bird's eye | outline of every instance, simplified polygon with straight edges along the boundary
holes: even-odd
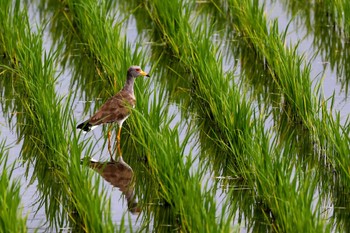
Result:
[[[139,72],[142,70],[138,68],[137,67],[136,71]]]

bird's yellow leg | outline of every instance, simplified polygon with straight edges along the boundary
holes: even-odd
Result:
[[[109,126],[108,131],[108,150],[110,155],[111,161],[114,161],[113,156],[113,154],[111,150],[111,126]]]
[[[122,154],[120,146],[120,142],[121,134],[122,126],[119,126],[119,128],[117,136],[117,143],[118,153],[121,158]]]

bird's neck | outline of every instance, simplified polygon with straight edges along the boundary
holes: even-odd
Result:
[[[124,90],[133,94],[134,92],[134,82],[135,78],[128,76],[125,84],[123,90]]]

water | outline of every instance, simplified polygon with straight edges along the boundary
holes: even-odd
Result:
[[[43,208],[38,209],[36,190],[37,181],[34,181],[31,185],[24,175],[25,170],[16,159],[20,153],[22,145],[21,142],[17,143],[17,136],[12,130],[15,125],[9,125],[6,117],[3,114],[0,119],[0,123],[1,131],[0,140],[6,139],[6,144],[11,146],[9,160],[9,164],[14,162],[18,164],[14,172],[14,179],[19,179],[21,183],[21,194],[23,206],[23,212],[28,218],[27,226],[30,232],[38,228],[43,232],[47,231],[45,223],[46,219],[45,213]],[[347,101],[347,94],[344,90],[344,80],[341,84],[342,77],[335,70],[331,68],[330,62],[318,53],[311,61],[312,68],[310,76],[314,81],[314,86],[324,78],[323,83],[323,90],[326,99],[335,94],[335,110],[341,111],[341,117],[343,124],[350,111],[350,106]],[[107,193],[111,198],[112,204],[113,220],[117,225],[121,224],[121,220],[126,214],[131,220],[132,225],[138,227],[138,216],[129,213],[126,201],[121,191],[111,186],[108,182],[104,182],[100,188],[107,191]],[[313,57],[317,49],[313,43],[314,39],[306,29],[293,21],[290,25],[287,36],[287,43],[292,43],[299,42],[298,53],[305,54],[307,59]],[[278,19],[279,27],[281,31],[287,26],[291,18],[285,11],[280,2],[268,2],[266,5],[266,14],[269,19]],[[100,128],[91,133],[83,136],[80,140],[85,140],[91,137],[96,144],[94,151],[95,159],[104,160],[108,159],[108,153],[104,144],[103,130]],[[73,66],[68,65],[66,68],[59,67],[57,71],[62,71],[57,82],[56,89],[59,95],[66,96],[70,88],[71,79]],[[101,101],[97,99],[93,100],[89,99],[74,99],[75,113],[74,117],[78,123],[87,117],[84,108],[87,101],[93,101],[89,109],[94,109],[96,105],[100,105]],[[131,19],[127,27],[126,32],[129,42],[134,45],[138,34],[136,21]],[[35,4],[30,7],[31,20],[33,25],[40,22]],[[52,42],[49,32],[45,31],[44,36],[44,47],[48,52],[52,46]],[[179,115],[173,120],[172,127],[183,120]],[[220,203],[226,197],[218,194],[216,200]],[[177,107],[172,107],[170,111],[174,113],[178,112]],[[147,71],[151,69],[150,64],[146,64],[145,69]],[[193,145],[189,145],[186,152],[187,153],[191,150]],[[191,152],[197,154],[199,150],[195,150]],[[32,170],[29,170],[29,178],[32,174]],[[213,177],[209,175],[206,179],[212,179]],[[194,162],[195,166],[198,166],[198,162]],[[241,232],[246,231],[243,226]],[[185,136],[180,135],[181,139]],[[345,87],[347,86],[347,82],[345,82]],[[157,69],[153,68],[156,73]],[[186,133],[185,129],[182,134]],[[238,220],[236,219],[234,225]]]
[[[293,19],[289,12],[287,13],[285,8],[281,2],[277,1],[267,1],[266,6],[266,16],[271,20],[278,19],[278,24],[281,32],[285,30],[288,26],[288,31],[286,39],[287,44],[296,45],[298,42],[298,50],[300,55],[304,55],[307,60],[311,62],[311,70],[310,77],[313,81],[314,86],[320,82],[322,82],[324,98],[327,99],[334,95],[335,99],[335,110],[340,111],[342,116],[343,124],[350,111],[350,105],[347,99],[348,95],[345,90],[346,90],[347,82],[345,82],[345,87],[340,81],[345,78],[333,68],[332,69],[329,61],[335,58],[325,56],[323,52],[319,52],[320,46],[317,46],[314,42],[319,35],[311,33],[305,27],[303,19],[299,20],[293,20]],[[327,27],[327,25],[319,25],[315,23],[314,27]],[[346,54],[342,55],[346,57]]]

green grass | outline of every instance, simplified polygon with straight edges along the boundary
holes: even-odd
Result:
[[[260,142],[261,138],[255,135],[264,135],[262,129],[253,130],[254,125],[263,125],[262,117],[253,122],[248,103],[241,99],[241,93],[229,84],[228,79],[218,68],[221,60],[217,60],[217,50],[211,44],[210,40],[212,31],[201,22],[205,26],[194,28],[188,22],[188,16],[185,12],[190,12],[189,7],[183,13],[171,14],[175,4],[162,3],[155,1],[149,5],[149,14],[163,35],[163,40],[172,49],[171,53],[181,61],[185,69],[189,70],[194,84],[192,91],[196,95],[194,99],[199,120],[203,126],[208,126],[207,130],[201,131],[207,138],[202,141],[211,140],[218,146],[214,153],[208,153],[210,161],[218,154],[216,161],[219,165],[219,169],[227,169],[223,174],[243,177],[251,188],[262,187],[256,190],[257,198],[262,200],[273,215],[271,228],[280,231],[287,231],[293,229],[305,230],[308,225],[313,232],[323,228],[321,220],[317,220],[319,215],[312,210],[312,196],[316,189],[316,179],[302,180],[304,186],[296,188],[296,181],[290,184],[290,180],[299,179],[291,172],[295,169],[290,160],[281,159],[279,154],[274,158],[273,153],[281,153],[293,154],[293,146],[289,149],[275,143],[270,150],[268,142]],[[234,29],[241,30],[244,39],[246,38],[263,57],[273,78],[282,94],[286,109],[276,116],[288,120],[280,125],[286,127],[279,130],[283,132],[290,127],[291,123],[304,124],[312,129],[313,125],[314,113],[311,94],[311,88],[308,68],[300,71],[303,59],[298,57],[294,49],[286,49],[275,25],[271,28],[270,35],[264,28],[266,22],[260,9],[255,1],[254,5],[248,1],[242,6],[232,0],[234,8],[231,12],[237,12],[240,26]],[[285,142],[290,146],[290,140],[288,134],[293,134],[295,130],[289,130],[284,137]],[[275,176],[280,177],[282,183],[277,186],[274,180]],[[263,152],[270,152],[265,156],[257,149],[261,147]],[[287,213],[288,207],[297,210]],[[305,214],[305,218],[299,218],[301,212]],[[210,34],[203,37],[203,32]],[[181,52],[177,46],[181,44]],[[218,167],[214,162],[214,170]],[[285,196],[285,192],[293,197]],[[285,202],[292,199],[292,203]],[[155,9],[162,9],[161,12]],[[178,6],[174,8],[182,8]],[[193,39],[194,43],[189,38]]]
[[[5,72],[11,74],[9,82],[13,83],[17,95],[15,100],[16,108],[21,110],[17,116],[17,127],[18,137],[23,141],[21,157],[28,169],[33,166],[34,172],[30,179],[38,181],[37,189],[39,193],[39,205],[44,207],[50,225],[56,228],[65,227],[70,220],[79,230],[99,232],[110,231],[113,226],[105,195],[98,188],[98,179],[95,186],[91,186],[92,176],[88,172],[87,168],[80,168],[80,156],[85,144],[80,144],[71,134],[73,121],[70,117],[73,113],[69,95],[67,103],[63,103],[62,98],[56,94],[55,87],[56,78],[55,73],[56,54],[53,50],[43,54],[42,34],[30,32],[30,26],[25,11],[16,10],[19,14],[11,15],[5,19],[16,25],[20,23],[23,27],[16,30],[12,33],[5,33],[1,36],[2,44],[11,48],[12,53],[5,53],[13,62],[8,66],[2,66]],[[76,215],[66,214],[72,212]]]
[[[0,203],[2,207],[0,211],[0,232],[27,232],[26,223],[27,218],[22,214],[23,203],[21,203],[20,184],[19,180],[13,178],[14,164],[8,166],[8,159],[9,155],[7,150],[5,146],[6,142],[2,142],[0,146],[0,168],[1,166],[0,187],[1,195],[0,199]]]
[[[337,81],[341,84],[341,88],[347,94],[349,90],[349,69],[347,65],[350,59],[348,46],[346,46],[346,39],[349,35],[349,23],[350,13],[349,15],[350,3],[347,1],[334,1],[324,0],[326,1],[310,2],[306,4],[302,3],[298,3],[298,1],[282,1],[285,5],[286,10],[291,16],[296,18],[297,26],[305,28],[308,34],[313,34],[313,45],[317,50],[323,61],[328,61],[327,66],[331,70],[336,73]]]
[[[133,168],[135,193],[144,214],[138,219],[139,231],[224,232],[237,232],[242,225],[249,231],[304,232],[326,232],[348,230],[349,154],[349,125],[334,108],[334,97],[324,101],[320,82],[312,84],[312,60],[298,53],[298,43],[285,45],[288,29],[279,29],[276,21],[268,22],[263,6],[256,0],[195,2],[182,0],[117,3],[110,1],[71,1],[30,3],[39,5],[40,19],[36,26],[29,20],[27,8],[21,1],[7,1],[0,2],[0,19],[4,25],[0,31],[2,109],[7,123],[15,124],[18,140],[22,142],[20,155],[11,155],[19,158],[28,171],[33,167],[33,175],[27,178],[38,183],[38,204],[43,207],[51,230],[58,231],[64,226],[78,232],[124,232],[125,215],[117,226],[110,197],[104,189],[104,182],[79,159],[100,153],[104,159],[109,157],[100,141],[106,142],[103,129],[101,134],[91,133],[83,137],[75,129],[76,123],[86,117],[123,86],[127,67],[136,63],[151,73],[151,78],[137,80],[135,84],[136,108],[123,126],[122,145],[124,160]],[[18,219],[19,225],[13,232],[26,231],[25,219],[18,210],[20,200],[18,183],[12,181],[12,167],[6,165],[6,155],[2,152],[1,157],[3,168],[1,188],[11,198],[1,199],[5,205],[13,207],[11,212],[1,212],[2,226],[11,228],[10,219]],[[61,69],[70,70],[70,90],[61,94],[57,88],[58,82],[65,78]],[[135,44],[129,44],[127,37],[129,22],[135,22],[138,33]],[[323,208],[328,202],[335,205],[333,216],[327,216]],[[333,12],[343,12],[347,5],[336,2]],[[50,34],[52,45],[48,50],[44,41],[46,32]],[[84,112],[78,119],[77,104],[83,103]],[[135,231],[131,222],[129,231]]]

